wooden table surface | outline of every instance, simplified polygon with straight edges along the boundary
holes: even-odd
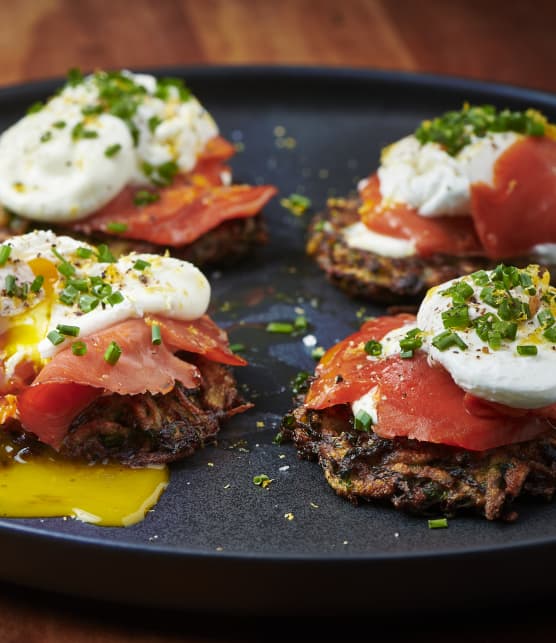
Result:
[[[474,0],[49,0],[4,0],[0,5],[0,86],[65,74],[68,68],[145,68],[166,65],[205,64],[290,64],[344,66],[431,72],[507,83],[556,92],[556,3]],[[101,642],[230,641],[299,638],[301,622],[234,619],[154,612],[93,604],[0,585],[0,641],[31,643]],[[415,616],[406,624],[393,617],[380,622],[354,617],[326,623],[320,638],[345,640],[355,636],[353,626],[363,623],[368,640],[448,642],[553,641],[549,606],[536,606],[474,615],[440,618],[427,623]]]

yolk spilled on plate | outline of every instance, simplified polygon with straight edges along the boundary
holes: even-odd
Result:
[[[9,443],[4,443],[0,448],[2,455],[0,463],[0,516],[14,518],[42,518],[67,516],[98,525],[119,527],[132,525],[142,520],[146,514],[156,503],[168,484],[169,476],[167,467],[130,468],[115,464],[90,464],[65,461],[50,450],[35,455],[24,449],[18,451]]]

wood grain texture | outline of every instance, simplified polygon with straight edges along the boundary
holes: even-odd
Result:
[[[179,64],[295,64],[345,66],[422,71],[498,81],[556,91],[556,51],[553,28],[556,21],[556,3],[546,0],[533,3],[474,0],[283,0],[21,0],[0,2],[0,85],[63,74],[73,65],[88,70],[96,68],[140,68]]]
[[[0,86],[66,74],[68,68],[77,66],[87,71],[99,68],[147,68],[168,65],[211,64],[283,64],[345,66],[439,73],[508,83],[556,92],[556,2],[545,0],[535,2],[471,0],[0,0]],[[298,640],[299,624],[226,621],[217,623],[202,616],[174,616],[95,605],[0,585],[0,641],[10,643],[152,643],[182,641]],[[365,624],[366,635],[356,635],[361,640],[415,641],[462,643],[472,639],[478,643],[515,643],[530,639],[541,643],[555,640],[546,611],[491,615],[488,626],[469,624],[415,624],[403,634],[404,624],[391,623],[378,635]],[[356,638],[344,623],[337,640]],[[334,633],[329,630],[320,633],[326,639]]]

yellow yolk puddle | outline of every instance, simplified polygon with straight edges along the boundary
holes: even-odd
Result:
[[[169,474],[167,467],[133,469],[114,464],[100,464],[90,465],[65,461],[46,453],[38,456],[29,455],[25,461],[20,458],[0,465],[0,516],[14,518],[74,517],[82,521],[104,526],[127,527],[143,520],[146,514],[156,503],[168,484]]]

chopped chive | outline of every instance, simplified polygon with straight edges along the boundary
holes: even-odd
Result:
[[[101,114],[103,112],[103,108],[102,105],[98,104],[99,105],[87,105],[85,106],[81,109],[81,113],[86,116],[92,116]]]
[[[70,285],[80,292],[87,292],[89,288],[89,283],[87,279],[80,278],[82,279],[69,279],[68,281],[68,285]]]
[[[245,345],[240,343],[233,343],[235,344],[230,344],[229,348],[231,352],[236,353],[242,352],[245,351]]]
[[[421,329],[415,328],[406,333],[405,337],[400,340],[399,343],[402,353],[407,353],[411,352],[411,355],[406,356],[402,355],[404,358],[413,356],[413,351],[421,348],[423,342]]]
[[[68,70],[66,79],[69,86],[76,86],[82,83],[84,79],[83,74],[79,68],[72,68]]]
[[[52,122],[52,127],[53,127],[57,129],[61,129],[65,128],[66,124],[66,122],[61,120],[53,123]]]
[[[93,250],[85,247],[78,247],[76,251],[76,255],[81,258],[85,259],[91,257],[93,253]]]
[[[308,323],[307,319],[303,316],[298,316],[294,321],[294,325],[295,329],[299,330],[303,330],[307,328],[308,327]]]
[[[87,313],[91,311],[96,308],[99,304],[99,299],[93,296],[88,294],[83,294],[79,298],[78,306],[82,312]]]
[[[76,269],[73,265],[66,261],[64,261],[64,262],[58,265],[57,268],[60,273],[64,276],[69,279],[73,274],[75,274]]]
[[[78,356],[82,356],[86,354],[87,352],[87,346],[84,341],[79,341],[77,342],[73,342],[71,346],[72,352],[74,355]]]
[[[10,274],[5,277],[5,290],[8,296],[12,297],[16,295],[17,290],[16,283],[16,276]]]
[[[547,328],[553,325],[555,321],[554,317],[550,311],[546,309],[542,309],[538,314],[537,317],[539,324],[545,328]]]
[[[112,289],[111,285],[101,280],[93,283],[92,290],[93,294],[102,299],[108,297],[112,294]]]
[[[48,130],[49,131],[44,132],[40,137],[40,142],[42,142],[42,143],[50,141],[52,138],[52,132]]]
[[[67,285],[61,292],[59,296],[59,300],[63,303],[67,305],[73,305],[77,299],[79,295],[79,291],[71,285]]]
[[[45,104],[41,101],[35,101],[27,110],[27,115],[30,115],[38,112],[42,110]]]
[[[0,247],[0,266],[4,266],[10,256],[12,247],[9,245],[3,245],[1,246]]]
[[[322,346],[314,348],[311,352],[311,356],[314,360],[318,361],[319,360],[323,357],[325,353],[325,349]]]
[[[472,287],[464,281],[458,281],[449,288],[440,293],[444,296],[450,296],[454,303],[460,304],[465,303],[466,300],[473,295],[474,291]]]
[[[151,327],[151,338],[152,344],[156,345],[160,345],[162,342],[161,332],[160,327],[158,324],[153,324]]]
[[[62,343],[65,339],[65,337],[55,329],[47,334],[47,337],[52,344],[54,345],[58,345]]]
[[[136,270],[142,271],[149,267],[150,267],[151,264],[147,261],[141,259],[137,259],[133,266],[133,268]]]
[[[402,350],[399,355],[400,355],[400,358],[405,359],[409,359],[413,357],[414,353],[414,351],[410,349],[408,350]]]
[[[74,326],[61,324],[58,324],[56,328],[57,331],[64,335],[76,337],[79,335],[80,329],[78,326]]]
[[[369,355],[373,356],[377,356],[381,355],[382,351],[382,344],[378,341],[374,340],[370,340],[365,343],[364,348],[365,352]]]
[[[266,331],[271,333],[275,333],[290,334],[294,331],[294,325],[290,323],[272,322],[266,326]]]
[[[71,135],[73,140],[76,141],[82,139],[87,139],[98,138],[99,135],[97,131],[85,129],[85,124],[82,120],[73,127]]]
[[[113,306],[124,301],[124,297],[122,293],[120,291],[116,291],[110,295],[106,298],[107,303]]]
[[[106,157],[111,158],[115,156],[121,149],[122,148],[121,144],[117,143],[112,145],[111,145],[106,148],[104,154]]]
[[[114,263],[116,260],[109,248],[107,244],[100,244],[97,248],[97,257],[99,262],[104,263]]]
[[[146,190],[140,190],[135,193],[133,199],[134,205],[138,206],[142,206],[150,204],[155,202],[160,199],[160,194]]]
[[[448,329],[453,328],[465,329],[469,327],[470,322],[469,313],[469,307],[465,304],[454,304],[453,307],[441,313],[444,327]]]
[[[429,529],[447,528],[448,526],[448,522],[447,518],[440,518],[438,519],[429,519],[428,521],[428,525]]]
[[[271,481],[271,479],[265,474],[260,474],[253,477],[253,483],[258,486],[262,486],[263,488],[269,485]]]
[[[122,353],[121,349],[116,342],[112,341],[106,350],[104,356],[104,360],[111,365],[115,365],[119,359]]]
[[[547,339],[549,341],[553,343],[556,343],[556,326],[551,326],[543,332],[543,337]]]
[[[115,222],[111,222],[107,223],[106,227],[107,231],[115,233],[122,233],[128,230],[128,226],[126,223],[113,221]]]
[[[372,418],[367,412],[363,410],[359,410],[355,416],[354,421],[355,430],[360,431],[368,432],[370,427],[372,424]]]
[[[516,348],[518,354],[524,356],[532,356],[537,355],[538,351],[537,346],[535,345],[518,345]]]
[[[147,121],[149,129],[151,133],[155,133],[154,132],[158,126],[162,121],[158,116],[155,115],[151,117]]]
[[[480,270],[471,274],[470,276],[476,285],[481,286],[487,286],[490,280],[488,274],[485,270]]]
[[[442,351],[446,350],[454,345],[462,350],[464,350],[468,348],[464,341],[460,338],[458,334],[450,330],[446,330],[433,338],[432,341],[432,345],[439,350]]]
[[[31,292],[38,293],[40,290],[44,282],[44,276],[40,275],[39,275],[34,278],[34,279],[30,286],[30,288]]]

